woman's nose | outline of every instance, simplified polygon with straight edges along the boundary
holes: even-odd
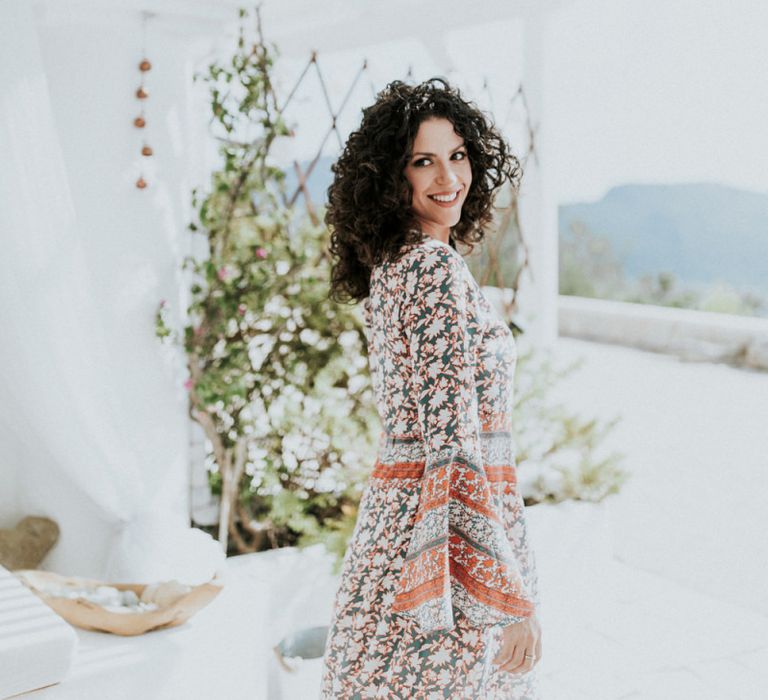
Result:
[[[441,183],[450,184],[457,182],[457,178],[455,172],[450,166],[445,164],[440,164],[436,180]]]

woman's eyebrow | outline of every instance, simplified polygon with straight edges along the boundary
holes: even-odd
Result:
[[[422,152],[416,152],[412,155],[423,155],[432,156],[436,155],[434,153]],[[451,153],[452,153],[458,150],[463,147],[464,147],[465,143],[462,143],[451,151]]]

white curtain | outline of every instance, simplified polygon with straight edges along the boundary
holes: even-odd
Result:
[[[0,434],[5,442],[0,452],[0,471],[14,487],[15,515],[36,514],[54,518],[62,529],[59,543],[46,560],[45,567],[65,573],[117,580],[171,578],[202,579],[223,560],[216,543],[199,531],[189,529],[184,399],[158,341],[155,353],[115,352],[115,334],[123,319],[105,322],[119,298],[137,301],[126,313],[146,318],[139,347],[152,348],[153,285],[145,284],[129,290],[104,287],[105,270],[93,270],[84,238],[53,109],[32,3],[21,0],[0,0],[0,189]],[[146,264],[129,279],[151,279]],[[131,260],[115,260],[115,281],[119,284],[118,265],[130,266]],[[158,376],[166,385],[157,387]],[[0,504],[8,508],[8,496]]]

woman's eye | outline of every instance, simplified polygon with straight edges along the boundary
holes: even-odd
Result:
[[[429,162],[430,158],[423,158],[414,162],[414,166],[418,167],[422,167],[420,164],[425,161]],[[468,154],[464,151],[460,151],[453,154],[455,156],[462,156],[462,160],[466,158]]]

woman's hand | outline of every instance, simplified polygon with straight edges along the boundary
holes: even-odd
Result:
[[[541,628],[535,615],[503,628],[502,634],[502,644],[492,663],[500,665],[500,670],[512,673],[528,673],[541,658]]]

